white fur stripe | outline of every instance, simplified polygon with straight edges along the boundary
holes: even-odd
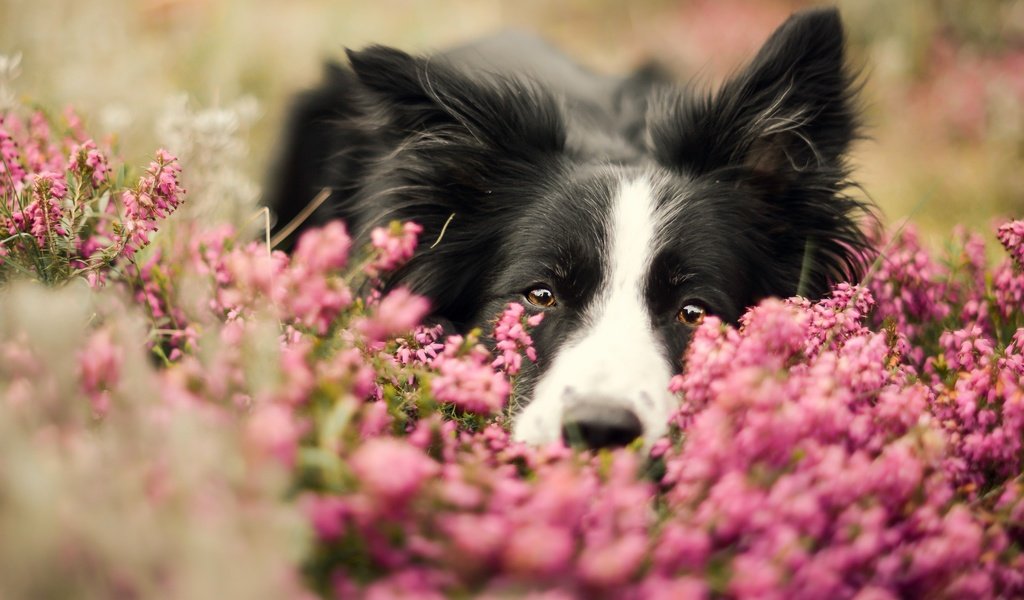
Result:
[[[667,419],[674,403],[667,389],[671,374],[664,358],[660,342],[652,327],[652,321],[643,292],[650,269],[658,226],[653,188],[646,178],[621,181],[610,214],[604,284],[587,312],[586,326],[561,348],[548,371],[541,376],[532,401],[517,419],[514,434],[517,439],[537,443],[554,442],[561,435],[561,415],[567,407],[586,402],[611,403],[634,411],[644,426],[645,439],[652,441],[665,432]]]

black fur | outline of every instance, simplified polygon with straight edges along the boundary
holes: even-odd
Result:
[[[844,58],[844,34],[837,11],[825,9],[795,14],[772,35],[752,63],[712,93],[672,83],[655,68],[627,78],[602,77],[588,72],[536,40],[512,34],[425,59],[377,45],[348,55],[351,67],[329,66],[322,86],[299,97],[290,121],[283,154],[267,200],[281,227],[295,216],[323,187],[332,189],[330,199],[304,226],[342,217],[359,238],[392,220],[414,220],[425,228],[415,257],[388,280],[430,298],[435,316],[460,331],[487,323],[508,301],[520,301],[532,285],[550,285],[561,301],[535,333],[543,371],[546,360],[581,323],[601,280],[609,199],[618,180],[642,174],[656,184],[659,202],[674,214],[647,284],[649,311],[675,369],[690,334],[675,318],[683,302],[694,297],[727,320],[735,321],[746,307],[769,295],[822,295],[835,282],[860,279],[869,256],[859,221],[871,211],[847,193],[852,185],[845,156],[859,130],[854,101],[856,86]],[[449,217],[452,221],[436,246],[432,247]]]

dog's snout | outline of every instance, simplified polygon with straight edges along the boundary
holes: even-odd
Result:
[[[582,402],[564,411],[562,422],[562,436],[565,443],[571,446],[581,446],[591,449],[622,447],[632,442],[643,434],[643,426],[637,415],[633,411],[623,407],[606,403]]]

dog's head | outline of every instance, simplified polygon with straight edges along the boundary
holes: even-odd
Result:
[[[650,441],[663,434],[676,402],[667,389],[695,327],[708,315],[735,322],[746,308],[765,296],[820,295],[834,282],[858,278],[864,266],[866,244],[857,222],[865,207],[844,193],[850,186],[845,155],[857,131],[852,78],[844,60],[844,34],[838,15],[830,9],[794,15],[771,36],[752,63],[712,93],[659,83],[621,90],[620,111],[604,119],[602,132],[581,129],[566,99],[527,79],[470,75],[445,62],[417,58],[381,46],[349,54],[354,73],[368,92],[374,135],[391,141],[392,152],[369,167],[361,221],[371,225],[404,218],[425,226],[417,255],[395,275],[390,285],[404,285],[432,299],[436,316],[461,329],[485,326],[511,301],[546,315],[533,334],[539,360],[520,377],[514,436],[536,444],[577,437],[590,446],[619,445],[641,436]]]

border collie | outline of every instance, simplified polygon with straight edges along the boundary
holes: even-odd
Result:
[[[290,221],[324,189],[330,194],[304,225],[343,218],[357,237],[393,220],[413,220],[424,227],[417,253],[386,284],[407,287],[431,300],[434,319],[453,332],[488,325],[510,301],[546,315],[533,334],[539,359],[518,380],[521,408],[514,418],[513,437],[535,444],[571,439],[591,447],[621,446],[641,436],[648,443],[664,434],[677,401],[667,390],[693,331],[707,314],[735,323],[747,307],[768,296],[821,296],[836,282],[859,279],[865,269],[867,244],[859,222],[872,211],[852,196],[846,154],[858,131],[854,77],[844,61],[844,30],[835,9],[818,9],[795,14],[775,31],[749,65],[712,92],[699,86],[675,84],[653,66],[626,77],[601,76],[587,71],[535,38],[509,33],[425,58],[382,46],[347,52],[350,67],[328,64],[323,85],[299,97],[292,111],[281,160],[267,200],[281,225]]]

